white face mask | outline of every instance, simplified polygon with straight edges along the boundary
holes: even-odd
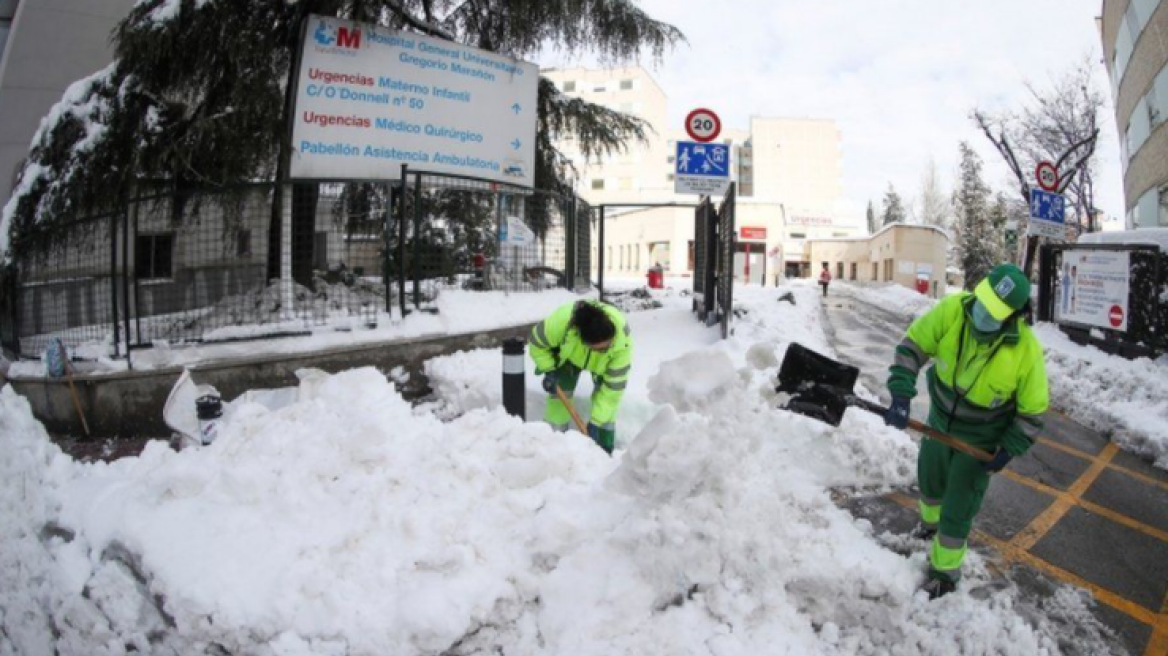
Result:
[[[1001,329],[1003,322],[994,318],[978,298],[974,303],[972,308],[971,315],[974,327],[981,333],[996,333]]]

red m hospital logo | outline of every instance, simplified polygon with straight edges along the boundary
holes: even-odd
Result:
[[[360,29],[352,29],[340,27],[337,34],[337,47],[346,47],[355,49],[360,47],[361,35]]]

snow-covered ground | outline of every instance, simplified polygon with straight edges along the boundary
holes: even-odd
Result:
[[[134,351],[132,357],[134,370],[147,370],[209,363],[246,357],[310,352],[322,349],[461,333],[470,333],[537,321],[560,305],[579,296],[565,290],[556,289],[540,292],[475,292],[446,289],[435,302],[438,313],[413,312],[403,320],[398,314],[378,314],[377,328],[367,329],[361,326],[362,318],[352,316],[340,331],[336,322],[321,326],[303,319],[290,320],[284,324],[254,324],[251,329],[302,331],[310,333],[303,336],[238,342],[179,345],[156,342],[153,348]],[[92,360],[76,364],[77,373],[98,374],[126,371],[125,359],[112,360],[107,356],[112,350],[112,336],[109,343],[89,343],[71,351],[71,355]],[[44,377],[46,373],[44,361],[18,361],[11,364],[8,376],[13,377]],[[221,329],[225,336],[243,337],[245,328]]]
[[[875,531],[833,503],[832,491],[906,486],[914,477],[915,446],[906,434],[884,427],[877,417],[851,411],[838,429],[777,409],[772,389],[779,362],[791,340],[827,351],[814,286],[737,289],[735,335],[723,342],[688,315],[690,299],[673,289],[657,294],[664,308],[630,314],[636,351],[634,373],[618,421],[618,452],[611,459],[582,436],[506,416],[499,407],[500,353],[489,351],[445,358],[430,365],[441,401],[412,408],[376,370],[360,369],[334,375],[306,371],[295,394],[257,396],[231,403],[212,446],[175,452],[156,442],[139,456],[108,463],[82,464],[59,452],[10,386],[0,392],[0,654],[250,654],[280,656],[363,654],[722,654],[1056,654],[1071,625],[1080,642],[1097,628],[1081,593],[1062,588],[1042,614],[1023,609],[1013,586],[990,585],[983,558],[971,554],[967,584],[956,594],[931,603],[915,589],[923,580],[925,544]],[[797,304],[777,300],[790,290]]]

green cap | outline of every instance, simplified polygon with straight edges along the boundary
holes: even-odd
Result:
[[[974,293],[994,318],[1000,321],[1005,320],[1014,312],[1022,309],[1030,298],[1030,282],[1017,266],[1008,263],[996,266],[982,282],[975,288]]]

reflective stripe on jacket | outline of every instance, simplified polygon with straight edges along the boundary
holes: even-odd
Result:
[[[991,342],[983,344],[974,339],[967,317],[968,306],[974,301],[971,293],[964,292],[945,299],[911,325],[905,338],[897,348],[888,386],[893,396],[912,397],[916,395],[916,379],[921,368],[932,358],[936,361],[927,373],[931,402],[929,423],[970,443],[990,451],[1002,446],[1015,457],[1029,448],[1043,427],[1043,417],[1049,405],[1049,393],[1041,345],[1030,328],[1020,319],[1007,325],[1002,334]]]
[[[632,345],[631,332],[624,317],[614,306],[598,301],[572,301],[559,307],[546,319],[533,327],[529,340],[529,352],[536,366],[537,376],[555,370],[567,361],[593,374],[597,387],[593,394],[590,421],[604,428],[612,428],[620,401],[626,388],[631,367]],[[593,351],[584,344],[578,332],[571,324],[572,315],[577,303],[590,303],[604,311],[617,330],[612,343],[605,352]]]

